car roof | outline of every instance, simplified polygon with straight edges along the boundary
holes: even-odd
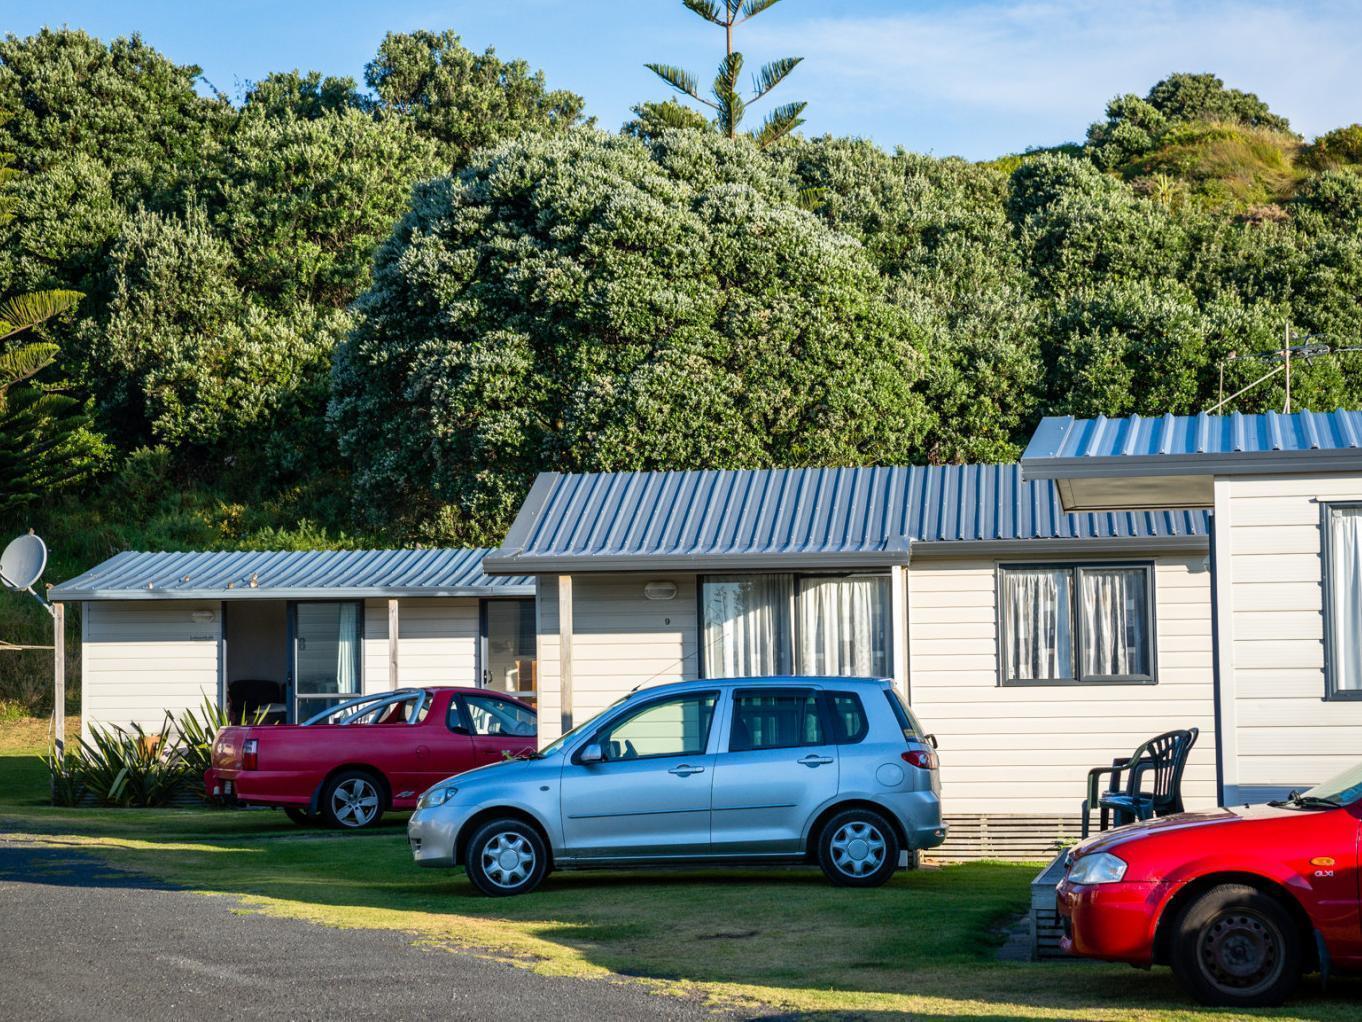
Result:
[[[892,685],[892,679],[874,676],[790,675],[708,678],[639,686],[628,693],[631,699],[638,696],[678,691],[703,690],[717,686],[726,687],[758,688],[762,687],[781,688],[811,685],[835,685],[841,687],[867,687],[882,688]]]

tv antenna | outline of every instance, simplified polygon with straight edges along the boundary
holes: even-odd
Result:
[[[1316,335],[1294,333],[1289,325],[1283,331],[1282,347],[1274,350],[1244,353],[1232,352],[1219,363],[1219,390],[1217,403],[1207,410],[1208,414],[1214,413],[1232,401],[1280,373],[1284,374],[1285,395],[1283,412],[1290,415],[1292,409],[1292,372],[1293,360],[1309,363],[1315,359],[1350,352],[1362,351],[1360,346],[1336,347],[1315,340]],[[1227,364],[1243,360],[1278,363],[1248,384],[1226,398],[1225,393],[1225,369]]]

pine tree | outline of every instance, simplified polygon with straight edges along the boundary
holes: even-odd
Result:
[[[764,65],[753,77],[753,94],[745,98],[738,89],[744,61],[743,54],[732,47],[735,27],[774,6],[780,0],[681,0],[685,7],[725,31],[726,52],[712,85],[712,99],[701,96],[696,75],[673,65],[650,63],[645,65],[677,91],[705,105],[715,112],[715,124],[719,131],[731,138],[735,138],[747,108],[767,95],[802,61],[802,57],[781,58]],[[801,115],[807,104],[801,101],[781,105],[772,110],[760,128],[750,133],[755,142],[763,148],[775,143],[804,122]]]

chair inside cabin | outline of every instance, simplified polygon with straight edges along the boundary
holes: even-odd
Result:
[[[1181,787],[1183,775],[1189,754],[1199,735],[1199,728],[1170,731],[1147,740],[1129,756],[1114,758],[1110,767],[1095,767],[1089,771],[1087,797],[1082,804],[1081,831],[1083,837],[1088,837],[1091,811],[1099,810],[1099,830],[1147,819],[1183,812]],[[1109,777],[1106,791],[1099,791],[1102,776]]]

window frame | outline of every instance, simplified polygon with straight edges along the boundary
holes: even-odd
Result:
[[[1362,690],[1342,690],[1337,688],[1334,661],[1335,617],[1336,613],[1332,581],[1333,567],[1332,563],[1333,549],[1329,524],[1330,512],[1334,509],[1362,510],[1362,500],[1341,500],[1337,501],[1321,501],[1320,531],[1321,535],[1321,583],[1323,591],[1322,605],[1323,609],[1324,669],[1325,689],[1323,701],[1349,702],[1362,700]]]
[[[673,694],[639,703],[633,707],[621,707],[621,711],[599,725],[585,741],[574,750],[571,761],[576,765],[582,765],[580,758],[582,751],[587,747],[594,744],[603,746],[603,737],[610,729],[628,721],[656,706],[688,699],[701,699],[711,696],[715,701],[708,727],[699,752],[672,752],[638,755],[630,759],[603,759],[590,765],[594,767],[607,766],[617,763],[633,763],[650,760],[709,755],[710,746],[715,735],[715,721],[722,711],[724,703],[722,690],[701,689],[695,691]]]
[[[788,686],[733,688],[728,702],[729,713],[725,746],[719,751],[730,754],[737,754],[823,747],[838,744],[833,740],[832,725],[823,697],[823,690],[813,685],[792,684]],[[812,698],[822,734],[823,741],[804,742],[794,745],[779,745],[737,749],[733,748],[734,729],[739,699],[747,695],[756,696],[806,695]]]
[[[1017,562],[999,562],[995,565],[996,687],[1052,687],[1150,685],[1158,685],[1158,634],[1157,625],[1156,562],[1152,560],[1117,561],[1097,560],[1093,561]],[[1007,647],[1006,578],[1008,571],[1068,571],[1070,575],[1073,621],[1073,659],[1075,678],[1011,679],[1007,677],[1006,652]],[[1082,575],[1084,571],[1102,569],[1143,570],[1145,574],[1145,590],[1148,621],[1148,653],[1149,673],[1137,675],[1086,675],[1083,671],[1084,634],[1079,602],[1082,598]]]
[[[712,579],[727,579],[744,576],[775,575],[788,576],[791,580],[791,592],[787,608],[789,624],[786,639],[789,643],[788,658],[791,672],[787,676],[795,678],[820,677],[825,675],[802,675],[797,671],[801,638],[799,603],[801,592],[801,582],[808,580],[845,580],[863,578],[889,579],[889,590],[884,611],[888,625],[886,637],[886,677],[892,673],[895,657],[894,644],[892,572],[888,569],[882,570],[805,572],[781,571],[718,572],[698,575],[696,593],[699,677],[703,680],[718,678],[723,681],[725,677],[709,674],[709,650],[705,642],[705,586]]]
[[[305,716],[301,714],[302,703],[310,699],[317,702],[331,693],[299,693],[298,688],[298,635],[297,612],[299,606],[305,604],[350,604],[356,607],[355,635],[357,642],[356,690],[350,693],[336,693],[342,701],[364,697],[365,679],[364,649],[366,625],[366,606],[364,599],[319,597],[315,598],[286,600],[285,613],[286,651],[286,686],[287,718],[289,723],[302,723],[322,711],[316,709]]]

